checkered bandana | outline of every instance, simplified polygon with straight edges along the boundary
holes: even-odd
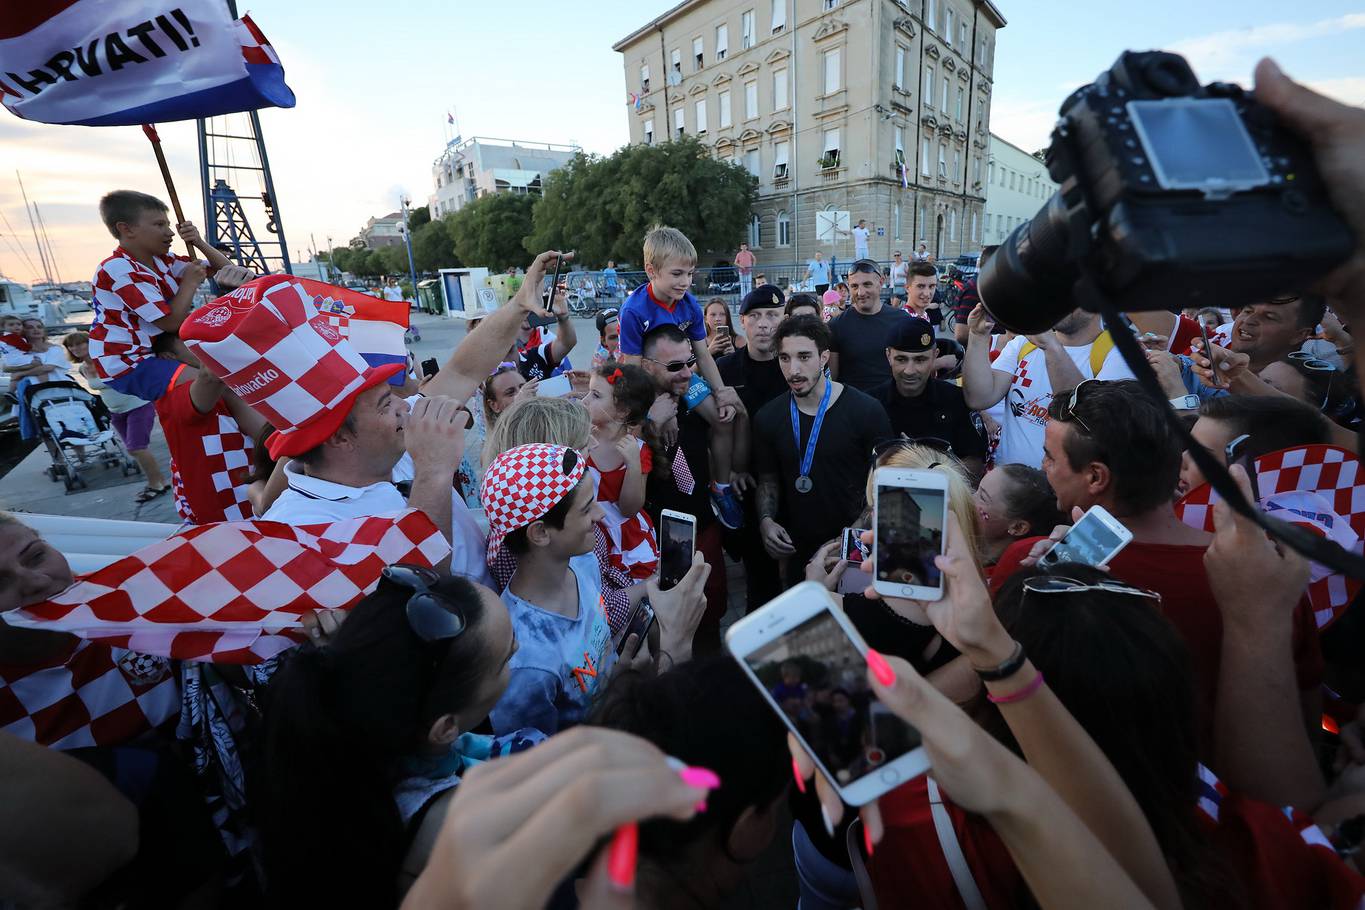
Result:
[[[1330,444],[1291,448],[1264,455],[1256,460],[1257,480],[1262,510],[1333,541],[1359,555],[1365,535],[1365,480],[1356,454]],[[1313,563],[1307,592],[1319,630],[1338,618],[1362,587],[1362,582]],[[1219,498],[1207,483],[1189,492],[1176,505],[1176,515],[1187,525],[1213,532],[1213,503]]]
[[[482,500],[489,523],[487,557],[490,562],[495,558],[506,535],[543,517],[567,495],[576,488],[586,471],[586,458],[575,451],[575,462],[568,474],[564,472],[565,455],[571,451],[568,447],[545,444],[531,444],[514,448],[498,456],[485,471],[482,490]]]
[[[298,527],[267,521],[239,521],[202,525],[142,549],[80,579],[73,586],[48,601],[8,613],[4,621],[17,627],[64,632],[145,654],[218,663],[259,663],[303,641],[302,616],[312,610],[350,608],[376,587],[385,565],[401,562],[432,566],[450,553],[449,543],[423,512],[408,510],[388,515]]]

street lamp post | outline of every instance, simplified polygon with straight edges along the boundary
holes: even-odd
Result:
[[[405,196],[400,196],[400,203],[403,220],[402,229],[409,265],[414,301],[417,301],[417,280],[411,244],[411,237],[408,222],[408,207],[411,201]]]

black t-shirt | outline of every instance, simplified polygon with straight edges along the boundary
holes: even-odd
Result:
[[[875,315],[865,315],[850,307],[828,325],[834,337],[834,349],[838,356],[838,381],[865,392],[890,378],[890,368],[885,353],[890,338],[898,326],[910,317],[903,311],[884,305]]]
[[[692,514],[697,518],[698,533],[716,520],[710,505],[709,490],[711,479],[709,460],[709,428],[704,419],[691,412],[680,402],[678,416],[678,444],[666,453],[675,466],[666,479],[657,468],[648,475],[646,482],[646,510],[658,528],[661,510],[667,509]],[[686,494],[679,490],[676,483],[677,470],[675,456],[680,448],[683,452],[695,484],[692,493]]]
[[[813,485],[809,492],[799,493],[794,486],[815,417],[798,411],[802,450],[798,453],[791,426],[789,393],[762,406],[754,421],[754,460],[757,473],[776,475],[779,479],[779,522],[786,529],[801,559],[853,523],[865,508],[865,487],[875,444],[893,435],[886,413],[878,402],[856,389],[844,386],[837,399],[828,406],[809,475]]]
[[[716,361],[717,369],[726,385],[735,389],[751,419],[755,416],[759,409],[770,401],[789,391],[776,357],[766,361],[753,360],[746,348],[727,354]]]
[[[899,393],[892,379],[870,391],[870,395],[882,405],[888,414],[893,432],[918,439],[927,437],[942,439],[948,442],[957,458],[986,457],[987,445],[974,421],[971,410],[967,408],[962,390],[952,383],[930,378],[923,393],[914,398],[907,398]]]
[[[534,348],[530,348],[518,354],[517,361],[517,369],[527,381],[539,380],[551,376],[553,369],[548,359],[552,354],[553,338]]]

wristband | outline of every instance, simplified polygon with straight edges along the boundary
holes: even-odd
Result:
[[[1040,670],[1034,679],[1022,689],[1011,694],[1003,696],[996,696],[988,693],[987,698],[991,703],[999,705],[1004,704],[1011,704],[1023,701],[1036,693],[1042,686],[1044,682],[1044,675]]]
[[[1017,673],[1024,663],[1026,659],[1022,645],[1015,641],[1014,649],[1009,658],[995,667],[989,668],[972,668],[983,681],[999,681],[1007,678]]]

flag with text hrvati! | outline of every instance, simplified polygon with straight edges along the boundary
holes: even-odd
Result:
[[[0,103],[21,118],[46,123],[97,126],[132,125],[199,118],[269,107],[293,107],[296,99],[286,83],[279,56],[249,16],[234,21],[222,0],[24,0],[0,4]]]
[[[304,641],[303,616],[313,610],[350,609],[377,586],[384,566],[400,562],[432,567],[451,553],[449,543],[424,512],[410,511],[297,527],[270,521],[236,521],[202,525],[157,542],[88,575],[51,599],[5,614],[5,623],[24,628],[65,632],[143,654],[216,663],[256,664]]]

